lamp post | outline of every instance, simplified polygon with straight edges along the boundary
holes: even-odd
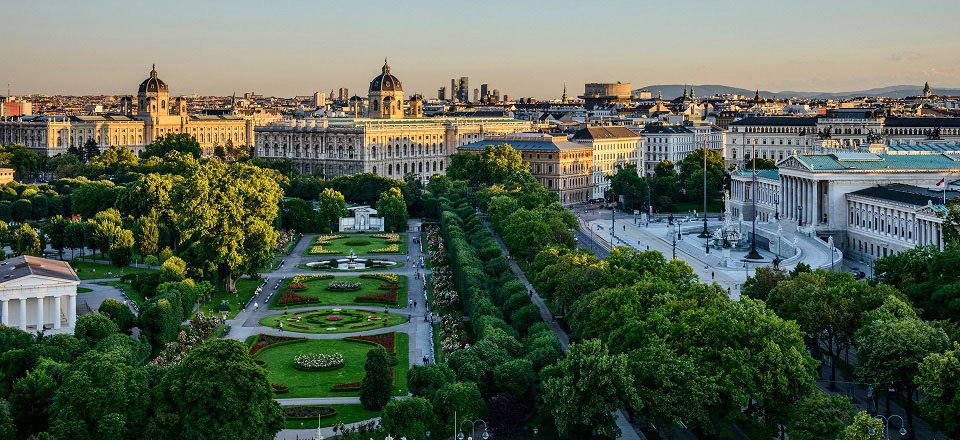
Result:
[[[761,260],[763,257],[756,251],[756,230],[757,208],[756,202],[757,196],[757,183],[756,160],[756,139],[754,139],[752,144],[753,150],[751,159],[753,168],[752,173],[752,189],[751,187],[753,211],[752,220],[752,227],[751,248],[748,254],[743,258],[750,260]]]
[[[780,249],[781,251],[783,229],[782,224],[778,224],[778,240],[777,255],[777,259],[779,259],[781,254]]]
[[[475,438],[476,428],[477,423],[483,423],[483,431],[480,436],[481,439],[485,440],[489,439],[491,435],[488,431],[487,427],[487,423],[481,419],[478,419],[473,421],[467,420],[462,421],[459,428],[463,428],[464,424],[470,424],[470,435],[466,437],[462,429],[457,435],[457,440],[466,440],[464,439],[472,440]]]
[[[676,240],[677,242],[676,236],[675,236],[671,233],[672,239],[673,237],[672,244],[672,249],[673,259],[676,259]],[[677,226],[675,225],[674,225],[675,227]]]
[[[906,429],[904,420],[901,416],[894,414],[895,415],[886,416],[880,415],[874,416],[875,419],[879,419],[883,422],[884,436],[884,440],[890,440],[889,432],[890,422],[893,418],[899,419],[900,423],[900,427],[899,432],[900,436],[906,436],[908,433],[907,429]],[[872,425],[868,429],[868,433],[871,437],[876,434],[876,432]]]
[[[703,142],[703,217],[703,228],[698,237],[701,238],[709,238],[710,236],[707,225],[707,136],[705,136]],[[709,248],[707,248],[707,253],[709,253]]]

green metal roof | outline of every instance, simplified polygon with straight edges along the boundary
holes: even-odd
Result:
[[[760,178],[779,181],[779,169],[757,169],[757,177]],[[739,176],[748,177],[752,177],[752,169],[738,169],[733,172]]]
[[[860,153],[844,153],[840,154],[816,155],[796,155],[796,159],[812,171],[875,170],[955,170],[960,171],[960,157],[952,154],[900,155]]]

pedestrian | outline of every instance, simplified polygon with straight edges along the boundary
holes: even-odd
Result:
[[[278,328],[281,334],[282,332],[283,334],[283,325],[282,321],[280,322],[278,322]]]
[[[408,301],[408,308],[412,307],[413,305],[413,300],[411,299],[409,300]]]
[[[258,302],[256,302],[254,303],[255,307],[255,310],[258,310],[259,309],[259,305]]]
[[[716,272],[712,271],[711,272],[712,279],[715,279],[715,273]]]
[[[418,304],[418,303],[415,299],[414,304],[414,308],[417,308]]]

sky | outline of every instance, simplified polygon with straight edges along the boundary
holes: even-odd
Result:
[[[512,97],[558,98],[566,81],[570,95],[582,94],[584,82],[631,82],[634,88],[655,84],[721,84],[749,89],[838,92],[929,81],[933,87],[960,87],[960,39],[955,32],[960,0],[836,0],[772,1],[768,0],[546,1],[519,0],[427,1],[159,0],[1,1],[0,8],[0,88],[9,83],[14,94],[134,94],[153,63],[173,94],[225,95],[248,92],[287,97],[347,87],[351,94],[365,94],[369,81],[379,73],[385,56],[407,92],[435,97],[439,86],[449,87],[451,77],[469,76],[471,89],[487,83]]]

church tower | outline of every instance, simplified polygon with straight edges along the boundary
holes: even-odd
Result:
[[[922,92],[922,96],[928,98],[932,96],[932,90],[929,84],[929,82],[925,82],[924,88],[923,88]]]
[[[381,74],[376,77],[371,81],[368,93],[368,117],[382,119],[402,119],[404,116],[404,96],[401,83],[397,78],[390,73],[390,68],[385,57]]]

